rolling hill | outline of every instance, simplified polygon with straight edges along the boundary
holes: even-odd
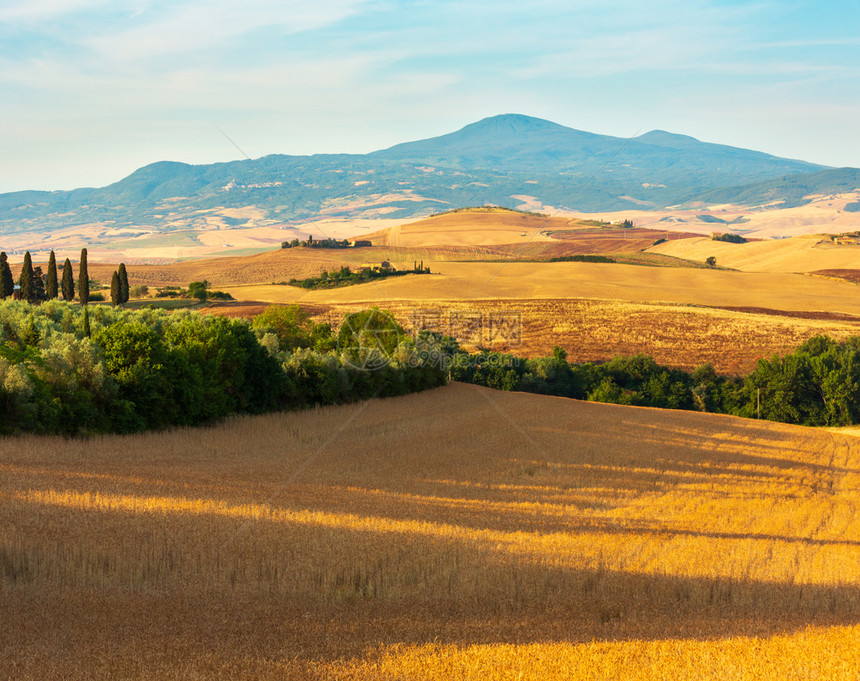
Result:
[[[511,114],[488,118],[441,137],[403,144],[364,155],[267,156],[257,159],[197,166],[166,161],[150,164],[108,187],[51,192],[24,191],[0,195],[0,248],[5,235],[47,233],[77,225],[113,229],[135,227],[150,231],[193,231],[291,225],[318,218],[385,218],[405,220],[459,207],[492,204],[514,208],[529,205],[581,211],[649,209],[710,201],[803,201],[807,188],[819,192],[853,190],[860,184],[855,169],[832,169],[743,149],[701,142],[691,137],[656,130],[631,139],[582,132],[540,119]]]
[[[842,244],[827,236],[813,235],[787,239],[754,241],[748,243],[736,244],[717,241],[704,237],[670,241],[652,247],[649,251],[681,258],[699,260],[713,255],[721,266],[749,272],[769,272],[776,273],[799,272],[809,273],[821,270],[841,269],[860,270],[860,243],[847,240]]]

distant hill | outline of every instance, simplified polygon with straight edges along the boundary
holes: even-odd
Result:
[[[763,199],[801,201],[807,186],[819,193],[860,187],[856,169],[833,169],[743,149],[701,142],[691,137],[656,130],[630,140],[580,131],[537,118],[511,114],[488,118],[441,137],[406,143],[365,155],[266,156],[258,159],[195,166],[176,162],[156,162],[107,187],[55,192],[26,191],[0,195],[0,234],[46,231],[96,222],[114,227],[141,226],[167,231],[208,228],[215,226],[237,227],[302,222],[319,216],[413,218],[457,207],[491,204],[516,208],[528,203],[582,211],[607,211],[656,208],[705,202],[747,202],[758,205]],[[252,218],[234,210],[255,207]]]
[[[854,192],[860,187],[860,168],[834,168],[811,173],[786,176],[751,184],[718,189],[703,193],[699,199],[703,202],[711,204],[732,203],[754,206],[759,206],[779,202],[780,207],[787,208],[802,205],[809,202],[809,196]],[[849,203],[845,210],[852,210]]]
[[[789,174],[804,173],[822,169],[822,166],[775,157],[760,152],[701,142],[690,137],[655,130],[630,140],[571,129],[545,120],[520,115],[508,114],[485,119],[448,135],[399,145],[369,155],[380,159],[426,163],[469,170],[482,169],[502,169],[514,172],[549,172],[587,175],[604,170],[633,183],[657,185],[671,181],[678,188],[685,182],[692,188],[738,184]],[[694,174],[695,180],[690,182],[690,173]]]

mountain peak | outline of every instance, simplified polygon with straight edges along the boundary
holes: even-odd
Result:
[[[526,115],[509,113],[488,117],[464,127],[460,132],[488,129],[508,132],[523,133],[552,130],[564,130],[568,128],[551,121]]]
[[[693,146],[702,144],[699,140],[693,137],[685,135],[673,133],[658,129],[649,132],[635,138],[637,142],[676,149],[688,148]]]
[[[560,167],[557,158],[573,148],[576,156],[581,156],[585,148],[600,136],[576,130],[544,119],[511,113],[485,118],[446,135],[397,145],[388,149],[375,152],[371,155],[391,160],[424,159],[432,163],[446,164],[456,167],[475,167],[537,170]],[[561,166],[569,165],[564,161]]]

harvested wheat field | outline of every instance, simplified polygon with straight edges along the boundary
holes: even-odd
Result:
[[[653,304],[581,299],[526,299],[514,300],[482,299],[466,300],[387,301],[380,303],[381,308],[392,315],[409,335],[427,329],[456,338],[463,349],[474,351],[479,347],[527,358],[551,355],[556,345],[567,351],[569,361],[578,363],[607,361],[618,355],[648,354],[661,364],[690,370],[709,362],[720,374],[741,375],[751,372],[760,358],[788,354],[813,336],[825,335],[838,340],[860,335],[860,318],[827,313],[779,311],[761,308],[726,309],[666,304]],[[346,315],[367,308],[366,304],[312,304],[301,301],[300,306],[315,320],[339,328]],[[200,311],[231,317],[250,318],[263,312],[269,304],[252,302],[212,303]]]
[[[420,301],[391,301],[381,305],[410,333],[428,329],[456,338],[464,349],[473,351],[481,347],[522,357],[549,356],[557,345],[565,350],[569,361],[578,363],[607,361],[618,355],[648,354],[661,364],[691,370],[708,362],[721,374],[742,375],[752,372],[759,358],[788,354],[813,336],[826,335],[839,340],[860,334],[860,318],[841,319],[822,313],[788,313],[765,309],[743,311],[667,304],[651,304],[579,299],[522,299],[514,300]],[[316,306],[303,304],[304,308],[319,321],[326,321],[337,329],[347,314],[363,309],[364,305],[345,304]],[[232,307],[225,307],[212,310],[230,315]],[[251,315],[263,309],[258,305],[250,307]]]
[[[209,429],[83,440],[25,437],[0,441],[0,668],[15,679],[92,679],[716,679],[857,678],[856,644],[860,631],[860,440],[849,435],[727,417],[587,403],[454,384],[424,394],[304,412],[237,419]]]

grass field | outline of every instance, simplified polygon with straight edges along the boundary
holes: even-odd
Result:
[[[236,419],[210,429],[81,440],[25,437],[0,441],[0,666],[11,679],[238,679],[721,679],[856,678],[856,643],[860,630],[860,440],[850,435],[719,416],[619,407],[454,385],[418,395],[300,413]]]

